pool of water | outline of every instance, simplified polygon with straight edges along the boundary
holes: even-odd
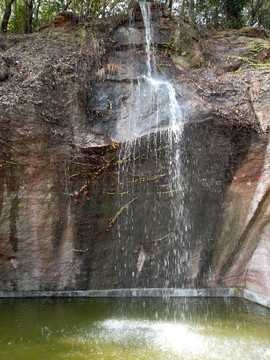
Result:
[[[126,359],[174,359],[197,359],[242,359],[270,359],[270,310],[239,299],[155,299],[151,298],[137,299],[104,299],[75,298],[71,299],[0,299],[0,360],[54,360],[61,359],[65,360]]]

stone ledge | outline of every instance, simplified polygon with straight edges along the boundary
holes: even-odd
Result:
[[[268,297],[262,294],[254,292],[249,290],[245,289],[243,291],[243,298],[252,302],[254,302],[265,307],[270,308],[270,297]]]
[[[67,291],[16,291],[12,292],[4,291],[0,291],[0,298],[7,298],[30,297],[234,297],[243,296],[243,292],[241,288],[237,291],[233,288],[218,288],[214,289],[210,288],[204,289],[179,289],[169,288],[165,289],[159,288],[153,288],[147,289],[135,288],[133,289],[119,289],[97,290],[75,291],[77,290]]]
[[[77,290],[69,291],[16,291],[12,292],[4,291],[0,291],[0,298],[27,298],[48,297],[52,298],[57,297],[91,297],[95,298],[112,297],[161,297],[165,298],[170,297],[200,297],[204,298],[208,297],[215,298],[230,298],[239,297],[256,303],[265,307],[270,308],[270,297],[241,288],[217,288],[195,289],[179,289],[169,288],[165,289],[159,288],[142,289],[138,288],[132,289],[119,289],[97,290],[75,291]]]

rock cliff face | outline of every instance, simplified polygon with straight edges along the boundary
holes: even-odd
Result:
[[[255,69],[245,73],[245,63],[239,58],[254,46],[249,38],[237,33],[220,33],[214,37],[191,42],[188,55],[166,57],[167,51],[172,45],[171,28],[165,23],[163,9],[157,8],[153,18],[153,39],[157,53],[154,68],[157,76],[173,84],[184,123],[181,142],[174,151],[180,151],[182,193],[178,195],[168,185],[177,160],[172,163],[170,144],[168,108],[168,92],[158,97],[158,111],[162,113],[161,122],[156,123],[157,102],[151,98],[149,85],[142,75],[146,74],[145,33],[140,10],[135,7],[132,19],[120,25],[106,24],[106,30],[101,31],[102,25],[69,25],[45,29],[39,33],[26,36],[1,37],[0,76],[1,101],[0,122],[0,201],[0,288],[7,291],[28,290],[48,290],[95,289],[129,287],[165,287],[244,286],[270,296],[269,206],[270,202],[269,135],[270,118],[269,107],[269,72]],[[173,217],[172,198],[178,198],[183,220]],[[140,118],[135,127],[133,121],[139,112]]]

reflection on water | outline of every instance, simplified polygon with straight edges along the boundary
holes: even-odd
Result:
[[[241,301],[240,299],[104,299],[7,299],[1,299],[0,304],[0,359],[7,359],[14,360],[25,359],[29,360],[36,359],[40,360],[59,359],[73,360],[92,359],[206,359],[270,359],[270,311],[257,305]]]

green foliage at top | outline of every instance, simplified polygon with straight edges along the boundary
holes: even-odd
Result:
[[[226,15],[227,24],[232,28],[239,28],[243,26],[244,24],[244,20],[243,13],[244,7],[248,4],[249,0],[228,0],[224,2],[224,8]]]
[[[262,25],[265,27],[270,28],[270,0],[227,0],[221,1],[217,0],[182,0],[181,3],[184,1],[184,8],[183,15],[191,21],[209,28],[240,28],[247,25]]]
[[[0,23],[3,22],[4,15],[8,17],[8,25],[7,29],[2,29],[3,31],[18,32],[24,32],[26,22],[30,23],[31,28],[29,32],[32,32],[40,26],[49,22],[53,17],[56,14],[63,11],[70,11],[80,18],[103,18],[109,15],[116,14],[126,10],[128,7],[129,1],[125,0],[0,0]]]
[[[23,27],[24,13],[24,4],[22,1],[18,1],[16,4],[16,11],[14,11],[10,19],[9,24],[9,31],[12,32],[17,33],[22,32]]]
[[[215,0],[198,0],[196,3],[196,8],[198,21],[204,23],[207,27],[211,27],[218,28],[216,27],[228,28],[241,28],[245,23],[245,8],[251,0],[227,0],[223,1]]]
[[[101,18],[122,12],[127,10],[132,1],[128,0],[0,0],[0,23],[2,23],[2,31],[19,32],[30,32],[34,31],[51,20],[54,15],[62,11],[71,11],[80,18]],[[222,1],[216,0],[156,0],[157,3],[163,4],[173,10],[172,14],[179,14],[181,18],[186,17],[190,23],[196,23],[211,28],[240,28],[244,25],[251,24],[249,25],[259,24],[269,28],[270,26],[270,0],[226,0]],[[144,0],[148,2],[155,2],[154,0]]]

